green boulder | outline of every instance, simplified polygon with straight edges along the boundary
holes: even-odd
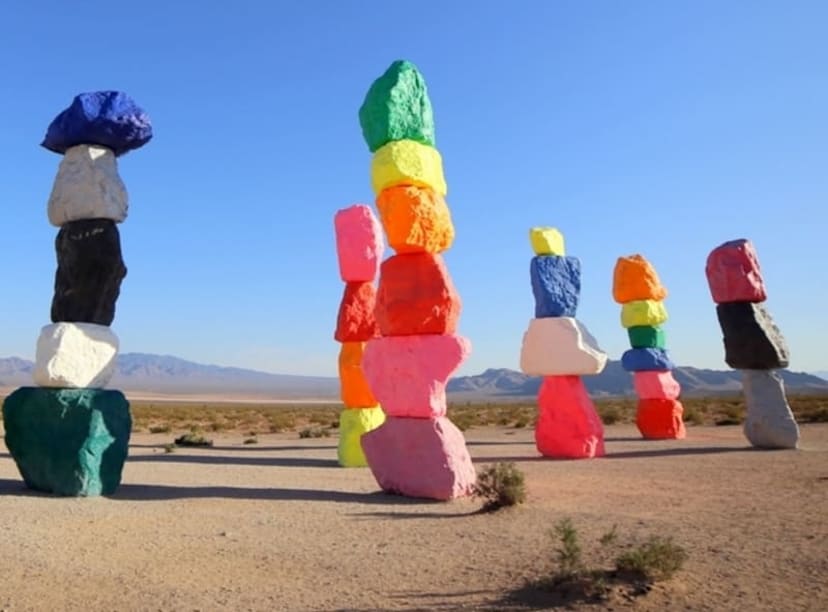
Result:
[[[435,143],[433,113],[424,78],[415,66],[407,61],[398,60],[392,63],[385,73],[372,84],[359,111],[359,119],[365,141],[372,153],[390,141],[408,139],[433,147]]]
[[[665,348],[665,333],[662,327],[648,326],[633,326],[628,328],[628,332],[630,343],[633,348]]]
[[[128,401],[120,391],[99,389],[65,389],[38,387],[21,387],[8,396],[3,404],[3,417],[5,430],[5,442],[27,486],[32,489],[65,496],[92,496],[112,494],[120,484],[122,469],[127,456],[132,422]]]

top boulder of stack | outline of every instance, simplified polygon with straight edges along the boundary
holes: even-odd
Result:
[[[634,301],[647,300],[659,301],[666,298],[667,292],[653,266],[639,253],[634,255],[618,258],[614,269],[613,280],[613,296],[616,302],[623,304]]]
[[[152,138],[152,127],[150,117],[126,94],[119,91],[96,91],[77,95],[69,107],[61,112],[49,125],[46,136],[41,146],[62,155],[71,147],[82,144],[103,146],[110,149],[118,156],[141,147]]]
[[[424,78],[413,63],[398,59],[371,85],[359,110],[359,119],[363,134],[370,151],[374,152],[381,147],[391,141],[402,140],[413,140],[429,146],[435,146],[435,134],[432,108]]]

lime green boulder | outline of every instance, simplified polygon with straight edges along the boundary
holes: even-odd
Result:
[[[3,404],[3,417],[5,430],[5,442],[27,486],[32,489],[64,496],[92,496],[112,494],[120,484],[122,469],[127,456],[132,422],[128,401],[120,391],[88,388],[73,389],[63,388],[21,387],[8,396]]]
[[[365,141],[372,153],[390,141],[403,140],[413,140],[432,147],[435,145],[433,113],[424,78],[415,66],[407,61],[399,60],[392,63],[385,73],[372,84],[359,111],[359,119]]]
[[[628,332],[630,343],[633,348],[665,348],[665,333],[663,327],[653,326],[633,326],[628,328]]]

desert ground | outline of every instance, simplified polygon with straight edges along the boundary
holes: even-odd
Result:
[[[540,610],[568,606],[572,609],[697,610],[827,610],[828,599],[828,424],[803,424],[801,449],[794,451],[750,450],[738,426],[695,426],[684,441],[643,441],[633,425],[613,425],[606,427],[607,457],[595,460],[557,461],[537,457],[530,428],[480,427],[465,432],[478,471],[493,462],[514,461],[526,475],[528,497],[523,505],[482,514],[479,499],[433,502],[382,494],[368,468],[341,469],[336,462],[336,438],[299,439],[295,432],[258,435],[258,444],[243,444],[243,432],[216,432],[213,448],[181,448],[165,453],[173,434],[134,433],[121,487],[111,498],[57,498],[27,491],[5,447],[0,446],[0,610],[29,610]],[[588,557],[599,536],[615,526],[620,537],[670,536],[689,553],[679,574],[643,595],[594,604],[566,601],[533,585],[554,571],[556,542],[548,533],[561,518],[571,518]]]

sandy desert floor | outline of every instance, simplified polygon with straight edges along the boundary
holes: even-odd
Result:
[[[4,446],[0,452],[0,610],[490,610],[553,609],[555,603],[547,593],[526,587],[526,581],[552,572],[555,545],[548,532],[557,521],[568,516],[580,532],[585,550],[614,524],[623,536],[670,535],[690,553],[684,570],[643,597],[597,605],[578,604],[577,609],[698,610],[828,610],[828,425],[805,425],[801,451],[755,451],[748,448],[739,427],[693,427],[686,441],[643,442],[633,426],[607,427],[607,458],[588,461],[554,461],[537,458],[530,430],[483,428],[465,432],[478,469],[491,461],[515,461],[526,474],[529,497],[523,506],[494,513],[479,513],[480,502],[468,499],[441,504],[380,494],[369,470],[337,467],[335,438],[300,440],[295,433],[260,436],[258,445],[242,445],[242,434],[215,435],[212,449],[180,449],[169,455],[162,449],[173,435],[134,434],[121,488],[110,498],[56,498],[27,492]]]

